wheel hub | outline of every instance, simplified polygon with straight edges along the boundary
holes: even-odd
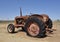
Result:
[[[33,36],[37,36],[38,35],[40,30],[39,31],[39,27],[36,23],[32,23],[28,29],[28,33]]]

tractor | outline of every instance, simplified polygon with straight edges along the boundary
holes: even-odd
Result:
[[[15,28],[21,28],[19,27],[23,28],[21,29],[25,31],[27,35],[34,37],[44,37],[46,35],[46,31],[52,28],[52,21],[49,17],[48,15],[44,14],[38,15],[40,14],[34,14],[23,16],[22,15],[22,10],[20,8],[20,16],[16,16],[14,22],[14,24],[8,24],[7,29],[8,32],[10,33],[14,33],[15,32]]]

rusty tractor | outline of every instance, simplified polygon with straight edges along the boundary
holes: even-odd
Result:
[[[9,24],[7,27],[7,31],[10,33],[14,33],[15,32],[15,28],[17,28],[21,27],[23,31],[24,30],[25,31],[27,35],[34,37],[44,37],[46,35],[46,31],[52,28],[52,21],[49,17],[48,15],[44,14],[38,15],[40,14],[34,14],[23,16],[22,17],[22,12],[20,8],[20,16],[15,17],[14,24]]]

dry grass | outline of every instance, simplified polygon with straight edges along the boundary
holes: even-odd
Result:
[[[7,25],[11,22],[6,22],[8,23],[0,23],[0,42],[59,42],[60,40],[60,22],[53,22],[53,28],[56,28],[57,30],[58,31],[54,31],[53,34],[47,34],[48,36],[44,38],[35,38],[27,36],[25,32],[21,31],[18,32],[13,34],[8,33],[6,29]]]

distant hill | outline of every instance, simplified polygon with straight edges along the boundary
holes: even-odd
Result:
[[[58,19],[53,22],[60,22],[60,20]]]
[[[14,20],[0,20],[0,23],[7,23],[14,22]]]
[[[13,20],[0,20],[0,23],[13,23],[15,21]],[[52,21],[54,22],[60,22],[60,20],[58,19],[56,20]]]

